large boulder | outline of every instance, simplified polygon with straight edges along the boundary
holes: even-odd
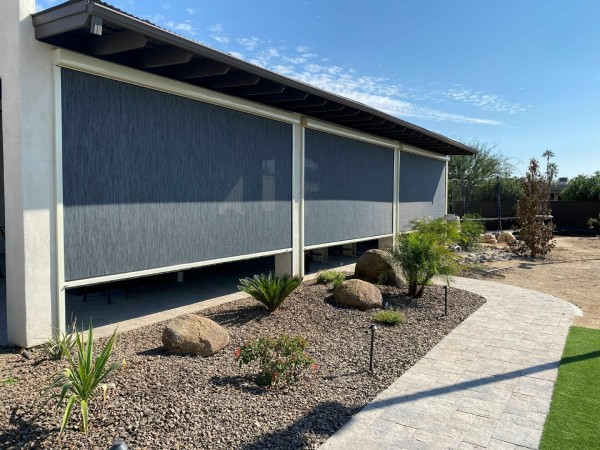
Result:
[[[512,243],[516,242],[517,239],[513,236],[512,232],[507,231],[503,231],[499,233],[497,240],[500,243]]]
[[[383,303],[382,295],[378,288],[369,282],[357,279],[352,279],[343,282],[334,289],[333,296],[334,301],[340,305],[365,310],[373,308],[381,308]]]
[[[497,239],[496,238],[493,234],[489,233],[485,233],[485,234],[480,235],[480,243],[486,243],[490,244],[497,243]]]
[[[164,329],[162,336],[162,342],[165,348],[171,353],[190,354],[200,355],[205,357],[210,356],[218,352],[228,345],[230,339],[227,331],[217,323],[207,318],[194,314],[190,314],[175,319],[169,322]]]
[[[382,279],[387,277],[385,283],[391,285],[399,287],[404,287],[406,282],[401,272],[393,268],[389,261],[389,252],[379,249],[372,249],[365,252],[356,263],[354,276],[359,279],[373,283],[380,283]]]

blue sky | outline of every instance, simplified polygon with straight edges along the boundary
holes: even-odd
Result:
[[[452,138],[493,144],[515,164],[519,175],[524,173],[529,157],[539,157],[548,148],[555,152],[560,176],[572,177],[600,170],[600,1],[596,0],[406,0],[335,1],[317,0],[188,1],[140,0],[112,0],[115,6],[209,46],[269,69],[364,103]],[[38,0],[38,8],[43,9],[59,2],[51,0]]]

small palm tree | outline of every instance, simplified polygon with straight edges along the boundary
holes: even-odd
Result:
[[[286,274],[282,276],[277,276],[271,272],[267,275],[256,275],[252,278],[239,279],[238,289],[249,294],[257,300],[264,304],[271,312],[275,311],[283,302],[302,282],[302,278],[298,276],[293,276]]]

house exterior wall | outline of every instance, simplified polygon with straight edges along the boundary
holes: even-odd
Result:
[[[4,162],[4,186],[6,221],[6,257],[7,263],[6,278],[8,337],[9,342],[24,347],[42,343],[51,335],[52,325],[58,323],[58,314],[56,282],[53,149],[54,145],[54,102],[52,48],[35,40],[30,14],[34,12],[35,0],[3,1],[0,18],[0,75],[2,82],[2,127]]]

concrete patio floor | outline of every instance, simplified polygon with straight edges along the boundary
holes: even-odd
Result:
[[[102,292],[98,291],[88,294],[86,303],[81,292],[67,294],[66,312],[67,322],[75,318],[79,329],[87,329],[90,317],[94,325],[94,338],[110,336],[117,326],[120,333],[171,319],[184,314],[192,313],[248,296],[237,289],[238,279],[273,270],[272,262],[266,259],[244,261],[231,265],[213,266],[197,273],[187,275],[184,282],[178,283],[150,282],[130,289],[130,295],[128,299],[124,289],[112,289],[110,305]],[[303,278],[309,280],[315,277],[319,271],[333,268],[352,271],[357,258],[330,254],[329,261],[324,263],[311,262],[311,272]]]
[[[452,286],[485,296],[487,302],[447,336],[423,358],[349,421],[322,446],[320,450],[339,449],[509,449],[538,448],[567,334],[574,316],[582,313],[568,302],[546,294],[493,282],[461,278],[456,278]]]

